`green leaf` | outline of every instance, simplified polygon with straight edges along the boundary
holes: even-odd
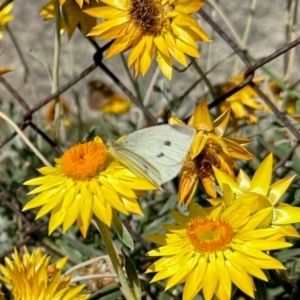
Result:
[[[75,239],[70,238],[67,234],[64,234],[63,239],[64,240],[58,240],[57,245],[61,246],[60,247],[60,249],[62,249],[62,245],[65,244],[71,247],[71,249],[75,249],[88,257],[90,257],[94,255],[101,256],[105,254],[105,252],[104,251],[100,251],[91,245],[87,245]],[[67,251],[66,254],[68,253]]]
[[[113,223],[115,230],[116,230],[119,237],[126,246],[132,250],[134,249],[134,243],[131,236],[128,231],[115,212],[114,211],[113,218]]]
[[[171,296],[164,292],[160,292],[159,295],[158,300],[172,300]]]
[[[269,150],[274,153],[277,157],[281,158],[286,154],[288,150],[287,151],[286,147],[279,147],[272,144],[268,142],[262,138],[261,137],[257,137],[258,140],[263,147],[265,147],[265,149]]]
[[[256,289],[255,293],[254,294],[254,299],[259,300],[263,300],[267,299],[267,292],[265,282],[254,277],[253,278]]]
[[[128,279],[129,282],[133,289],[133,291],[136,297],[136,299],[141,299],[141,289],[140,282],[138,278],[137,272],[134,264],[132,260],[127,256],[123,250],[122,248],[121,251],[124,257],[125,261],[125,268]]]
[[[145,228],[143,232],[143,236],[157,233],[162,232],[160,231],[164,230],[162,226],[164,224],[170,224],[174,223],[174,219],[169,215],[165,215],[162,217],[156,218],[155,220],[151,221],[148,226],[145,226]]]
[[[113,284],[100,289],[100,290],[95,293],[88,298],[90,300],[111,300],[120,299],[117,297],[121,297],[122,295],[119,285],[115,284]]]
[[[162,208],[159,212],[159,216],[161,216],[165,214],[167,212],[168,212],[176,206],[178,199],[178,195],[176,194],[174,194],[169,197],[169,198],[165,203]]]
[[[284,82],[285,81],[281,79],[274,75],[269,69],[264,66],[263,66],[259,68],[259,69],[268,76],[273,81],[288,95],[292,97],[297,97],[295,98],[300,99],[300,93],[298,92],[294,89],[287,86]],[[259,60],[257,60],[248,54],[247,53],[247,57],[253,62],[257,62]]]
[[[292,249],[287,249],[279,251],[274,253],[275,257],[277,257],[282,263],[286,263],[290,261],[295,259],[300,256],[300,249],[298,248],[294,248]]]
[[[297,275],[298,279],[300,275],[300,259],[296,259],[293,263],[291,270],[292,279],[293,277],[294,279]]]
[[[275,146],[275,145],[268,142],[262,138],[261,137],[257,137],[258,141],[260,142],[262,146],[271,151],[279,158],[281,159],[290,151],[290,147],[288,143],[284,144],[282,144],[279,146]],[[296,153],[294,154],[291,159],[292,162],[291,167],[296,173],[300,174],[300,160]],[[283,135],[281,140],[283,140],[284,139]],[[273,136],[276,137],[276,135]],[[276,141],[278,140],[276,139],[275,139]]]
[[[49,81],[51,84],[52,80],[52,76],[51,73],[52,73],[50,64],[48,62],[48,58],[47,60],[44,56],[37,52],[30,50],[29,51],[30,55],[32,55],[32,56],[43,64],[46,70],[46,72],[48,76]]]
[[[275,288],[268,288],[268,294],[269,298],[276,298],[274,297],[279,296],[286,290],[281,286],[279,286]]]

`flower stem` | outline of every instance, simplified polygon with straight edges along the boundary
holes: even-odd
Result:
[[[46,166],[51,166],[51,165],[47,160],[40,152],[31,142],[24,134],[20,128],[18,127],[16,123],[14,123],[12,119],[11,119],[2,112],[0,110],[0,117],[13,127],[13,128],[21,138],[27,145],[35,154],[43,163]]]
[[[143,98],[140,91],[137,81],[133,79],[129,71],[129,67],[128,69],[127,64],[125,58],[123,54],[120,55],[121,59],[122,63],[123,63],[126,74],[127,74],[130,81],[135,91],[137,98],[141,101],[139,102],[143,102],[142,100]]]
[[[94,217],[94,220],[97,226],[96,226],[100,233],[101,233],[106,249],[116,273],[118,276],[119,281],[121,285],[121,290],[123,294],[127,300],[138,300],[138,299],[130,285],[120,264],[114,246],[108,227],[102,222],[98,219]]]
[[[53,93],[57,91],[59,87],[59,69],[60,47],[61,46],[60,39],[60,13],[59,0],[55,0],[55,34],[54,49],[53,68],[52,93]],[[55,100],[55,114],[54,118],[55,128],[55,136],[54,138],[56,143],[58,144],[59,139],[60,125],[60,106],[59,95]]]
[[[243,47],[246,51],[246,47],[252,26],[254,17],[254,15],[258,0],[252,0],[251,10],[249,15],[247,21],[246,27],[243,35],[242,42]],[[238,73],[240,62],[241,61],[237,58],[233,69],[232,76],[236,75]]]
[[[28,66],[24,58],[23,54],[15,37],[13,33],[8,25],[6,25],[6,29],[16,50],[21,61],[21,62],[23,65],[25,73],[24,75],[24,79],[25,83],[27,81],[27,77],[29,72]]]

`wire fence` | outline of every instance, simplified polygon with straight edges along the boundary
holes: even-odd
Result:
[[[142,112],[149,122],[148,124],[156,125],[158,122],[156,118],[130,90],[114,72],[108,68],[103,58],[103,54],[111,44],[111,42],[101,47],[97,43],[94,39],[87,37],[87,38],[96,51],[93,57],[94,62],[83,70],[76,76],[57,90],[33,106],[31,105],[29,100],[21,96],[11,83],[6,80],[4,75],[0,76],[0,82],[16,101],[23,110],[23,120],[18,125],[19,129],[23,131],[28,128],[32,130],[52,148],[58,156],[63,153],[62,149],[57,144],[48,133],[44,132],[33,120],[33,116],[54,99],[56,99],[73,86],[98,68],[102,70],[112,81]],[[294,137],[296,144],[287,155],[277,162],[278,166],[283,164],[289,160],[300,140],[300,132],[290,120],[286,113],[280,111],[266,93],[253,81],[256,71],[270,62],[277,59],[292,49],[300,44],[300,37],[295,39],[289,43],[265,57],[254,62],[250,59],[247,51],[239,46],[235,39],[229,36],[212,18],[206,11],[206,7],[197,12],[212,29],[233,51],[234,55],[240,59],[244,66],[244,80],[224,94],[216,97],[208,104],[209,108],[217,107],[221,103],[229,97],[248,85],[252,86],[258,95],[290,132]],[[47,228],[48,222],[33,223],[30,215],[23,213],[20,208],[12,204],[6,191],[2,190],[0,193],[0,202],[4,206],[15,216],[25,224],[26,230],[21,234],[19,242],[15,246],[17,249],[31,242],[44,247],[59,256],[63,256],[61,253],[44,241],[46,235],[47,239]],[[137,233],[131,230],[134,240],[140,243],[146,251],[150,249],[149,244]],[[19,134],[15,131],[7,136],[0,142],[0,150]],[[12,253],[14,249],[12,248],[0,253],[0,260]],[[13,1],[11,0],[3,3],[0,7],[0,11]]]

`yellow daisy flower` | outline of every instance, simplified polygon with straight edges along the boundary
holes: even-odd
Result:
[[[105,114],[121,114],[125,113],[129,111],[131,107],[131,101],[120,94],[118,94],[109,86],[100,80],[91,80],[88,84],[88,90],[89,88],[88,96],[87,101],[88,99],[88,104],[91,109],[98,110]]]
[[[25,246],[24,249],[24,255],[21,257],[16,249],[14,250],[13,259],[5,258],[5,266],[0,264],[0,278],[2,281],[11,292],[15,300],[35,300],[39,299],[48,300],[87,300],[90,294],[81,293],[85,285],[70,286],[72,276],[63,276],[61,270],[64,266],[67,260],[66,257],[53,264],[49,264],[51,256],[43,255],[40,248],[34,249],[31,255]]]
[[[185,160],[181,174],[179,188],[179,203],[189,204],[190,203],[197,188],[199,180],[201,181],[206,191],[210,196],[215,197],[217,193],[213,187],[215,180],[212,167],[214,166],[230,175],[231,177],[235,177],[233,169],[235,166],[234,158],[241,159],[250,160],[254,158],[252,154],[242,147],[252,141],[248,139],[222,137],[226,130],[229,118],[230,110],[226,110],[222,115],[213,122],[211,120],[210,114],[205,100],[202,100],[188,121],[188,125],[195,128],[197,132],[189,153]],[[184,124],[182,121],[172,116],[169,120],[170,124]]]
[[[254,110],[265,110],[267,106],[257,101],[257,94],[253,88],[249,84],[222,102],[219,106],[222,112],[226,111],[229,107],[231,108],[232,116],[231,120],[236,127],[238,119],[246,120],[246,122],[252,124],[257,123],[258,117],[254,114]],[[240,74],[230,79],[227,82],[216,87],[216,92],[219,97],[229,91],[244,81],[244,74]],[[262,78],[253,79],[253,83],[258,83],[262,81]]]
[[[65,233],[76,220],[80,230],[85,238],[93,215],[108,226],[112,225],[113,209],[117,210],[127,215],[131,212],[141,215],[143,214],[137,201],[137,196],[134,190],[153,190],[157,188],[144,179],[138,177],[112,156],[100,137],[97,137],[92,141],[80,144],[74,146],[64,153],[61,158],[55,160],[57,166],[53,167],[44,167],[37,170],[44,176],[24,182],[25,185],[41,185],[28,194],[39,194],[25,205],[23,210],[31,209],[42,206],[37,215],[37,219],[51,211],[51,215],[49,225],[49,235],[61,224]]]
[[[101,112],[105,114],[117,114],[115,115],[123,114],[129,111],[131,107],[131,102],[129,99],[125,99],[122,95],[116,95],[112,97],[111,97],[107,103],[103,105],[100,109]]]
[[[61,7],[62,12],[61,25],[61,33],[68,29],[68,37],[70,40],[74,32],[78,25],[80,26],[80,29],[84,35],[87,35],[90,31],[96,24],[96,18],[87,15],[82,11],[88,8],[97,6],[102,5],[98,4],[98,0],[87,0],[85,1],[81,0],[59,0]],[[40,10],[40,14],[45,16],[45,20],[49,20],[55,17],[55,0],[49,0],[49,2]]]
[[[257,169],[251,181],[242,169],[235,180],[230,177],[226,174],[218,169],[214,169],[215,174],[219,187],[224,194],[223,198],[210,199],[209,202],[213,205],[218,205],[227,201],[225,199],[224,185],[230,189],[232,196],[229,197],[231,202],[239,200],[252,199],[253,203],[252,209],[252,213],[255,213],[266,208],[271,207],[272,209],[266,219],[260,224],[260,228],[265,228],[269,226],[281,228],[285,235],[290,236],[299,237],[299,234],[291,224],[300,222],[300,207],[294,207],[285,203],[279,202],[280,199],[292,182],[295,176],[286,177],[276,182],[271,185],[273,158],[272,152],[264,160]]]
[[[279,110],[288,114],[292,116],[292,118],[298,122],[300,122],[300,118],[299,113],[297,108],[298,104],[298,99],[295,97],[291,95],[285,95],[285,94],[282,89],[276,82],[272,81],[271,80],[268,84],[271,91],[276,102],[276,104]],[[272,111],[267,105],[266,110],[268,112],[272,112]],[[269,90],[265,93],[268,94]],[[290,86],[289,84],[286,85]]]
[[[11,3],[7,5],[0,11],[0,39],[4,38],[3,37],[3,33],[2,31],[6,30],[6,24],[14,19],[14,16],[10,14],[11,11],[13,7],[13,3]],[[2,1],[0,1],[0,6],[2,3]]]
[[[196,41],[209,41],[210,39],[199,26],[197,22],[191,15],[199,10],[205,4],[200,0],[192,0],[188,1],[180,0],[126,0],[122,1],[100,0],[107,6],[88,9],[84,11],[93,17],[106,19],[92,29],[89,35],[93,36],[97,36],[101,39],[115,39],[114,43],[110,46],[105,57],[108,58],[131,49],[128,59],[128,66],[133,65],[134,78],[140,72],[145,75],[151,64],[154,55],[163,74],[170,80],[172,76],[172,57],[176,59],[182,65],[187,66],[185,54],[194,57],[199,57]]]
[[[267,275],[261,270],[274,269],[286,269],[279,261],[267,254],[267,251],[289,247],[293,245],[284,241],[279,241],[274,238],[278,232],[277,228],[258,229],[257,224],[266,216],[257,214],[251,215],[251,211],[248,209],[249,203],[237,200],[231,205],[225,208],[221,206],[205,209],[193,202],[189,207],[189,217],[177,212],[172,213],[178,225],[163,225],[168,233],[149,236],[150,240],[163,246],[149,252],[148,256],[162,256],[149,267],[146,272],[158,272],[151,281],[154,282],[168,278],[166,285],[166,290],[178,284],[185,283],[182,300],[192,300],[201,290],[205,300],[211,300],[215,294],[220,299],[229,300],[231,295],[232,283],[246,294],[253,298],[255,289],[253,277],[268,281]]]

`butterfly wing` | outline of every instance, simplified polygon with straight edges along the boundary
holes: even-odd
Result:
[[[154,182],[158,186],[174,178],[180,171],[183,161],[189,150],[195,135],[195,129],[191,127],[180,125],[160,125],[133,132],[124,138],[113,147],[115,153],[128,168],[133,167],[132,170]]]
[[[117,143],[116,143],[112,145],[112,154],[120,160],[124,165],[130,169],[133,173],[142,178],[144,178],[151,182],[156,186],[159,188],[159,187],[162,183],[161,184],[161,179],[159,171],[150,163],[138,154],[134,152],[123,147]]]

